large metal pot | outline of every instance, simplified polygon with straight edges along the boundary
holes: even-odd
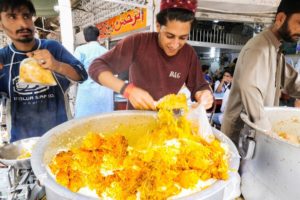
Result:
[[[298,187],[300,183],[300,145],[294,144],[274,136],[249,121],[246,115],[241,115],[243,121],[247,124],[242,132],[240,136],[239,149],[243,158],[241,165],[242,187],[241,185],[242,194],[246,200],[258,200],[262,199],[267,200],[281,200],[285,199],[292,200],[298,200],[300,197],[300,191]],[[265,111],[272,125],[275,129],[280,127],[281,131],[288,133],[296,134],[300,137],[300,110],[295,108],[277,107],[265,108]],[[287,123],[290,122],[292,118],[299,123]]]
[[[68,148],[74,144],[78,144],[81,140],[89,131],[96,132],[100,132],[104,134],[112,133],[118,130],[127,131],[126,135],[131,135],[133,136],[128,138],[130,142],[134,142],[136,137],[144,137],[139,133],[150,131],[156,125],[156,112],[144,111],[117,111],[115,112],[93,116],[69,121],[54,128],[49,131],[44,135],[42,137],[34,150],[31,161],[33,170],[36,176],[45,187],[48,200],[83,199],[91,199],[91,198],[71,191],[56,183],[55,179],[51,176],[47,170],[47,167],[49,163],[59,150]],[[233,169],[230,173],[230,178],[226,181],[218,181],[209,188],[201,192],[195,193],[183,199],[191,199],[220,200],[227,199],[228,196],[233,189],[233,180],[235,173],[239,167],[239,158],[237,150],[232,142],[223,134],[215,129],[214,128],[214,133],[218,139],[227,144],[232,154],[230,161],[230,168]]]

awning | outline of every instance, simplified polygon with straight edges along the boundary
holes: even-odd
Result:
[[[198,9],[212,11],[225,13],[240,14],[263,14],[272,13],[276,12],[276,10],[280,0],[228,0],[198,0]]]
[[[56,0],[32,0],[33,3],[35,7],[37,14],[38,17],[49,17],[58,16],[59,13],[54,10],[54,6],[58,4],[58,1]]]

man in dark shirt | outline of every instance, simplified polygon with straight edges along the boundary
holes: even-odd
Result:
[[[157,32],[141,33],[130,36],[119,42],[112,50],[100,57],[94,60],[89,69],[90,76],[96,81],[110,88],[128,98],[130,103],[129,108],[155,110],[155,102],[164,96],[171,93],[176,94],[181,88],[185,84],[190,91],[192,100],[204,104],[207,109],[211,107],[213,102],[213,97],[209,85],[205,80],[201,70],[197,56],[193,48],[186,43],[190,32],[191,26],[195,18],[196,0],[184,1],[169,1],[161,0],[161,9],[157,16]],[[129,85],[112,75],[126,71],[129,70]]]
[[[81,82],[87,79],[87,74],[82,64],[69,53],[61,44],[56,41],[50,40],[41,40],[34,38],[35,29],[32,17],[35,15],[35,8],[30,0],[2,0],[0,3],[0,15],[1,19],[0,24],[5,33],[13,43],[0,49],[0,95],[6,95],[9,99],[9,103],[7,113],[8,113],[7,124],[8,130],[11,136],[10,140],[11,142],[25,138],[31,137],[40,136],[50,129],[68,120],[69,115],[68,102],[66,96],[70,84],[70,80]],[[35,58],[42,67],[50,70],[55,78],[57,85],[53,86],[37,85],[23,85],[19,83],[19,76],[20,62],[29,57]]]

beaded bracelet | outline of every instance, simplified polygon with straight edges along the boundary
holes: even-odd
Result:
[[[126,88],[129,84],[128,83],[124,83],[124,84],[121,88],[119,93],[123,95]]]

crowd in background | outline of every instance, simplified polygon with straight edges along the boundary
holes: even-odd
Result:
[[[217,70],[213,74],[212,72],[209,65],[202,65],[202,70],[205,77],[205,80],[208,82],[212,89],[215,95],[218,95],[222,97],[221,105],[216,105],[216,109],[213,112],[212,118],[212,122],[215,127],[220,128],[223,118],[223,114],[225,110],[227,103],[228,98],[234,74],[235,66],[237,60],[235,57],[232,62],[228,64],[224,67]]]
[[[210,85],[215,94],[219,93],[222,98],[222,104],[217,106],[214,113],[212,117],[212,125],[218,128],[221,126],[224,112],[226,107],[229,94],[232,82],[234,75],[235,66],[237,61],[237,57],[223,67],[221,65],[220,68],[215,71],[211,70],[211,66],[208,64],[202,64],[202,71],[204,75],[206,80]],[[300,107],[300,99],[293,98],[286,94],[287,93],[282,92],[280,100],[280,106]],[[296,63],[292,58],[286,57],[286,63],[292,65],[300,73],[300,58]]]

